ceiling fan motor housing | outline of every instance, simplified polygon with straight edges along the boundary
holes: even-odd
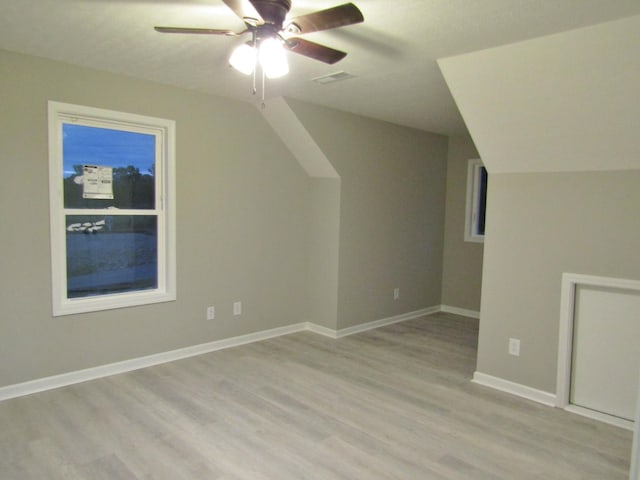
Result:
[[[291,7],[291,0],[252,0],[251,2],[266,23],[274,25],[278,31],[282,28],[285,18]]]

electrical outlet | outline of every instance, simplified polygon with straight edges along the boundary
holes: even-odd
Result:
[[[215,307],[213,306],[208,306],[206,310],[206,316],[207,320],[211,320],[215,319]]]
[[[510,355],[519,356],[520,354],[520,340],[515,338],[510,338],[509,341],[508,351]]]
[[[400,299],[399,298],[400,294],[400,290],[399,287],[395,287],[393,291],[393,296],[394,300]]]
[[[233,303],[233,315],[236,316],[241,315],[242,311],[242,303],[239,301]]]

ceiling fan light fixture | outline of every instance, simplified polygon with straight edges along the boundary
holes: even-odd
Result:
[[[246,75],[252,74],[255,68],[257,54],[255,48],[247,44],[243,44],[234,49],[229,60],[230,65],[237,70]]]
[[[289,71],[289,67],[284,48],[281,41],[276,38],[270,37],[263,40],[260,44],[258,55],[259,62],[267,78],[277,78],[286,75]]]
[[[224,29],[169,26],[155,26],[155,30],[161,33],[236,36],[240,36],[248,33],[252,34],[252,41],[235,49],[229,59],[229,64],[237,70],[246,75],[253,75],[253,94],[257,93],[256,84],[257,63],[260,62],[264,97],[265,79],[281,77],[290,72],[285,50],[332,65],[345,57],[347,53],[298,37],[310,33],[358,24],[364,21],[364,17],[358,7],[351,2],[291,18],[285,23],[287,16],[291,9],[292,0],[223,0],[224,4],[243,20],[246,28],[240,31]]]

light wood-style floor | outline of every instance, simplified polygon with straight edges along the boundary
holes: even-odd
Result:
[[[0,402],[0,479],[14,479],[220,479],[275,480],[298,479],[563,479],[627,480],[632,433],[470,383],[475,366],[478,321],[441,313],[336,340],[305,332],[11,400]]]

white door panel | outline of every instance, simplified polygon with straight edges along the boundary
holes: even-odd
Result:
[[[578,286],[576,290],[570,397],[570,403],[593,410],[633,421],[635,417],[636,400],[638,388],[638,377],[640,362],[640,295],[638,291],[589,286]]]

